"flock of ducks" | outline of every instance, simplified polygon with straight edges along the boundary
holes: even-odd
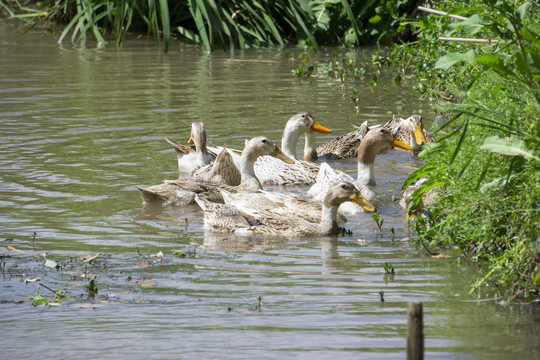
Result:
[[[260,136],[246,140],[244,150],[237,150],[207,144],[204,123],[192,122],[191,135],[186,146],[165,138],[176,150],[180,174],[189,174],[189,179],[167,180],[161,184],[138,189],[144,202],[185,206],[196,203],[204,212],[204,225],[206,230],[231,232],[237,235],[263,234],[270,235],[304,236],[337,235],[340,224],[346,221],[346,215],[362,211],[375,211],[376,195],[368,186],[375,185],[374,162],[376,157],[382,150],[393,147],[411,151],[419,151],[425,143],[433,142],[431,136],[423,129],[421,116],[414,115],[406,119],[394,117],[387,124],[369,127],[366,122],[354,131],[329,141],[316,147],[316,133],[329,134],[331,130],[318,124],[309,112],[301,112],[294,115],[287,121],[282,135],[281,150],[268,137]],[[341,171],[333,169],[327,162],[315,162],[321,160],[343,159],[357,156],[358,163],[356,179]],[[264,191],[263,185],[311,185],[306,199],[287,192]],[[303,134],[306,139],[302,159],[297,158],[296,150],[298,140]]]

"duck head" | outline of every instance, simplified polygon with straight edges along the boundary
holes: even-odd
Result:
[[[307,136],[314,133],[319,133],[326,134],[331,133],[331,130],[317,123],[309,112],[301,112],[292,116],[287,122],[284,129],[282,137],[282,146],[284,153],[291,157],[296,158],[296,145],[299,137],[303,134],[306,136],[306,146],[304,152],[304,157],[306,156],[306,152],[312,152],[311,147],[315,152],[316,144],[311,144],[315,138]]]

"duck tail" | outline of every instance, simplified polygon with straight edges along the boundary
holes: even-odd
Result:
[[[143,200],[147,203],[155,203],[166,202],[167,198],[157,193],[147,189],[139,187],[137,187]]]
[[[194,148],[190,145],[181,145],[177,143],[168,137],[165,137],[165,140],[175,148],[176,152],[182,153],[183,154],[187,154],[194,151]]]

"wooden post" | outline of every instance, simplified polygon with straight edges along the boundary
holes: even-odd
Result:
[[[408,309],[407,342],[407,360],[424,360],[424,345],[423,322],[423,317],[422,302],[408,302]]]

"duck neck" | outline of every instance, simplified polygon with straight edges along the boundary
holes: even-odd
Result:
[[[374,168],[374,161],[376,156],[376,152],[371,150],[369,141],[363,141],[358,151],[358,165],[357,182],[366,185],[375,185]]]
[[[245,188],[251,190],[258,190],[262,189],[262,185],[258,179],[255,173],[254,166],[257,157],[252,157],[246,154],[248,156],[242,156],[240,160],[241,186]]]
[[[209,159],[208,152],[205,145],[205,147],[202,149],[199,150],[201,151],[197,151],[196,156],[197,165],[201,166],[207,164]]]
[[[296,148],[298,140],[300,135],[297,131],[293,131],[286,127],[283,132],[281,144],[281,150],[288,156],[292,158],[296,159]]]
[[[318,157],[316,147],[316,136],[314,132],[309,132],[305,134],[305,140],[304,151],[303,156],[305,161],[313,161],[311,162],[317,161]]]
[[[318,229],[321,235],[334,235],[338,233],[337,214],[338,206],[328,206],[323,204],[322,208],[321,219],[320,223],[318,225]]]

